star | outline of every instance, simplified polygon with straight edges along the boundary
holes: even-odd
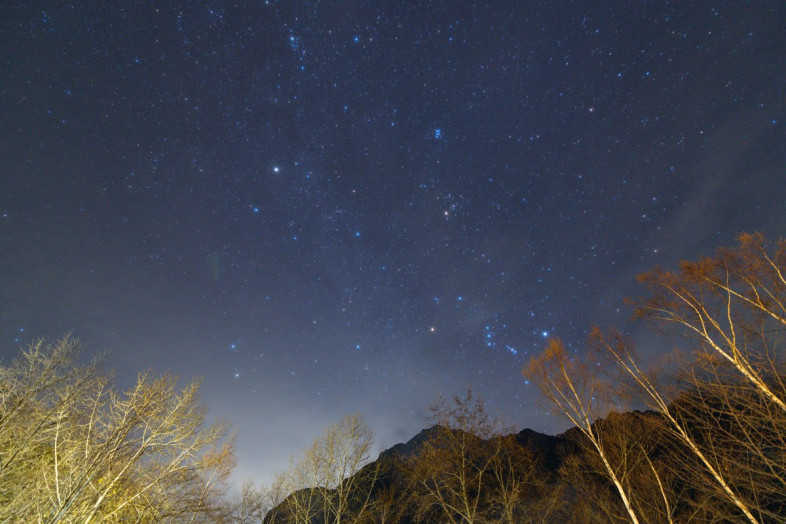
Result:
[[[646,9],[612,0],[608,8],[585,14],[560,3],[499,2],[490,10],[458,2],[447,12],[426,3],[387,3],[374,10],[355,6],[338,13],[322,3],[239,2],[226,9],[190,2],[145,4],[122,12],[84,1],[79,7],[15,8],[13,23],[2,24],[7,45],[0,70],[1,151],[14,176],[0,177],[0,290],[14,301],[0,315],[5,359],[40,335],[54,340],[68,330],[83,338],[87,354],[108,349],[107,362],[131,376],[146,369],[204,378],[203,399],[213,413],[237,425],[240,476],[259,473],[266,482],[301,445],[289,433],[309,440],[345,412],[362,411],[385,448],[422,430],[421,414],[436,397],[469,386],[537,432],[562,432],[561,421],[539,417],[536,388],[523,385],[519,368],[557,333],[580,357],[591,324],[640,332],[622,298],[646,294],[635,276],[659,264],[668,269],[733,243],[739,231],[760,230],[773,239],[784,234],[786,181],[778,160],[785,157],[782,90],[786,45],[770,2],[726,3],[712,10],[692,9],[679,2],[648,3]],[[255,439],[271,443],[274,454],[245,443]],[[656,341],[641,350],[659,352]],[[123,26],[122,39],[110,29]]]

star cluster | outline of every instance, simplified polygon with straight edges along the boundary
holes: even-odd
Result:
[[[638,293],[633,277],[656,264],[672,265],[730,242],[743,229],[781,236],[785,222],[786,10],[780,1],[740,4],[496,2],[449,5],[390,2],[138,2],[120,6],[54,2],[8,2],[0,8],[0,228],[3,356],[10,356],[32,336],[57,337],[72,329],[93,352],[107,348],[122,381],[149,367],[204,376],[204,397],[215,413],[232,419],[238,427],[242,474],[263,476],[344,412],[363,411],[385,447],[408,438],[424,425],[425,408],[438,393],[457,393],[470,385],[518,425],[553,431],[561,426],[545,416],[519,369],[552,336],[562,337],[578,353],[592,323],[622,326],[630,318],[621,298]]]

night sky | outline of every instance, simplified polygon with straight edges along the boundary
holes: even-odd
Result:
[[[660,264],[668,266],[733,243],[738,232],[758,230],[773,238],[784,235],[786,211],[786,3],[776,2],[232,2],[56,2],[2,2],[0,20],[0,354],[6,360],[37,335],[54,340],[70,330],[82,339],[88,355],[108,349],[107,364],[126,385],[144,368],[203,378],[203,400],[215,415],[229,418],[238,430],[238,476],[265,479],[339,416],[360,410],[377,434],[380,448],[407,440],[428,423],[423,418],[438,393],[460,393],[470,386],[515,425],[553,433],[566,427],[539,404],[539,394],[520,374],[521,367],[555,335],[579,354],[591,325],[618,326],[639,336],[645,353],[668,349],[636,323],[621,299],[640,294],[634,275]]]

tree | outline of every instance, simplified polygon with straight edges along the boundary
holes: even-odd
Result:
[[[786,508],[786,389],[783,357],[778,355],[786,325],[786,241],[782,240],[771,250],[761,235],[742,234],[737,248],[720,249],[715,256],[695,262],[682,262],[678,271],[668,271],[658,268],[639,277],[653,295],[636,303],[638,316],[666,326],[674,326],[694,344],[694,359],[685,364],[676,378],[677,389],[664,387],[662,377],[642,366],[630,341],[615,331],[606,336],[596,329],[593,334],[593,359],[607,358],[635,389],[639,399],[658,413],[652,432],[662,439],[655,445],[665,452],[667,467],[652,460],[652,448],[642,448],[632,456],[637,464],[647,463],[655,483],[639,480],[630,482],[642,468],[630,467],[628,438],[618,442],[619,431],[604,435],[606,424],[597,424],[609,384],[595,374],[586,361],[569,357],[560,342],[551,340],[543,355],[533,359],[525,373],[539,385],[547,398],[582,431],[623,504],[629,520],[636,522],[650,515],[662,515],[654,520],[672,519],[677,515],[715,519],[742,519],[752,522],[777,520]],[[652,510],[655,494],[660,494],[663,509]]]
[[[741,234],[738,248],[719,249],[715,257],[707,257],[697,262],[683,261],[676,273],[658,268],[639,276],[639,280],[652,292],[652,296],[639,302],[636,312],[638,316],[659,322],[678,326],[686,335],[700,343],[696,353],[707,359],[721,358],[740,373],[751,385],[781,410],[786,411],[786,389],[780,375],[784,358],[777,358],[777,342],[783,339],[779,334],[786,330],[786,240],[780,240],[772,254],[768,252],[766,242],[761,234]]]
[[[464,398],[454,396],[449,400],[442,396],[431,408],[431,420],[437,424],[432,428],[430,438],[421,445],[410,462],[415,503],[419,518],[429,520],[443,520],[453,523],[471,523],[477,520],[479,512],[486,503],[488,475],[491,460],[490,451],[481,441],[495,435],[495,425],[486,412],[484,403],[469,390]]]
[[[468,389],[466,396],[440,397],[431,408],[431,421],[436,424],[429,430],[429,436],[408,460],[411,483],[412,500],[416,513],[421,520],[471,523],[491,519],[507,522],[521,522],[524,518],[523,501],[528,497],[532,498],[544,481],[535,477],[536,462],[532,454],[517,443],[514,435],[502,435],[507,428],[489,416],[481,399]]]
[[[605,418],[597,419],[593,424],[593,428],[603,446],[604,451],[628,497],[632,508],[640,521],[656,523],[681,521],[675,511],[678,492],[674,487],[673,476],[663,458],[668,451],[667,440],[662,433],[659,416],[655,413],[634,411],[620,414],[611,410]],[[626,522],[631,520],[615,486],[610,480],[606,467],[594,446],[579,430],[571,429],[571,446],[563,451],[563,462],[560,468],[560,474],[565,484],[578,495],[566,502],[572,506],[570,512],[575,515],[584,515],[578,521]]]
[[[699,503],[712,508],[712,513],[722,518],[733,518],[739,511],[735,498],[748,508],[757,521],[778,521],[786,511],[786,413],[768,398],[731,370],[726,363],[702,363],[685,378],[687,391],[672,403],[672,409],[716,470],[728,482],[734,497],[719,488],[714,479],[691,454],[682,453],[677,455],[682,480],[695,491],[707,494]]]
[[[671,449],[682,454],[687,460],[682,463],[683,468],[688,462],[692,465],[696,461],[701,465],[702,471],[710,477],[726,498],[734,504],[750,523],[759,521],[754,517],[751,506],[741,498],[722,469],[718,468],[715,457],[720,450],[706,450],[697,438],[690,424],[685,417],[686,413],[681,412],[672,402],[673,398],[660,388],[655,379],[641,367],[628,342],[618,335],[613,335],[611,339],[605,339],[598,335],[603,344],[620,368],[628,374],[640,391],[643,399],[647,404],[661,414],[668,430],[680,447]],[[712,415],[706,412],[701,413],[696,412],[697,416]]]
[[[546,398],[556,409],[557,413],[563,415],[580,431],[596,454],[602,465],[602,470],[614,487],[631,522],[638,524],[639,519],[631,501],[630,490],[624,483],[624,463],[615,463],[607,448],[602,431],[594,422],[602,416],[608,413],[610,402],[610,386],[594,373],[587,361],[592,362],[591,358],[584,360],[569,357],[560,339],[550,339],[544,352],[540,355],[532,358],[523,372],[526,377],[537,385]]]
[[[276,493],[275,487],[258,486],[250,481],[242,483],[240,493],[226,503],[217,522],[221,524],[261,524],[265,522],[271,524],[275,523],[275,514],[270,512],[281,502],[280,494]]]
[[[198,383],[192,383],[178,392],[175,378],[170,375],[155,377],[149,373],[140,374],[134,387],[121,394],[111,386],[111,376],[101,372],[97,362],[78,366],[79,342],[68,336],[46,348],[40,340],[30,346],[9,366],[0,369],[0,521],[28,522],[157,521],[165,519],[172,522],[212,518],[219,509],[224,483],[234,463],[232,443],[225,422],[205,425],[206,411],[198,402]]]
[[[775,493],[786,493],[786,471],[783,448],[786,437],[786,387],[783,356],[778,354],[786,327],[786,242],[782,238],[772,249],[761,234],[741,234],[736,247],[719,249],[715,256],[681,263],[678,272],[657,268],[638,277],[653,294],[637,303],[637,315],[663,325],[676,327],[681,334],[696,342],[694,367],[682,377],[688,392],[672,410],[671,427],[690,450],[689,457],[698,460],[703,476],[694,478],[708,478],[722,499],[731,504],[751,522],[771,518],[771,507],[786,508],[786,496],[772,498]],[[620,351],[626,369],[644,386],[644,390],[657,405],[669,400],[642,381],[642,376],[624,353]],[[697,473],[686,459],[683,466]]]
[[[530,450],[521,445],[514,434],[493,437],[486,445],[491,447],[489,470],[491,478],[491,512],[498,521],[510,524],[535,521],[546,522],[555,510],[561,489],[552,489],[550,493],[546,492],[547,479],[539,462]]]
[[[380,489],[376,494],[369,516],[369,521],[381,524],[395,523],[399,522],[406,506],[402,502],[406,496],[390,486]]]
[[[330,522],[357,521],[366,517],[370,509],[372,492],[379,473],[377,467],[364,468],[369,462],[374,439],[373,432],[360,414],[346,415],[340,422],[331,426],[306,449],[297,461],[293,460],[289,469],[278,476],[276,481],[282,493],[291,493],[283,502],[275,516],[277,521],[301,523],[310,523],[315,520],[325,523]]]

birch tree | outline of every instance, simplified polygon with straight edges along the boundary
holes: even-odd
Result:
[[[346,415],[337,423],[332,425],[306,449],[298,460],[293,460],[288,470],[278,475],[277,480],[281,492],[292,493],[283,501],[283,507],[275,514],[278,522],[310,523],[315,520],[326,523],[354,522],[366,518],[372,506],[372,494],[379,472],[378,467],[372,466],[364,468],[370,462],[374,439],[373,432],[360,414]]]
[[[53,523],[64,522],[170,521],[207,520],[219,509],[225,481],[234,463],[232,444],[226,423],[206,424],[206,410],[198,401],[198,383],[194,382],[178,391],[175,377],[168,375],[157,377],[150,373],[140,374],[135,385],[123,393],[112,387],[111,375],[101,372],[96,362],[86,365],[76,364],[80,346],[76,339],[66,337],[49,347],[37,340],[0,374],[0,521]]]
[[[602,465],[602,470],[614,487],[619,498],[624,506],[625,514],[632,523],[638,524],[640,520],[631,501],[630,488],[624,484],[624,464],[615,462],[609,451],[600,428],[595,424],[596,420],[609,413],[611,400],[609,385],[599,377],[593,369],[591,356],[583,358],[569,356],[561,340],[557,339],[550,339],[544,352],[540,355],[532,358],[524,372],[525,376],[536,384],[558,414],[564,416],[579,430],[598,457]]]
[[[527,520],[524,504],[540,495],[541,479],[535,477],[536,463],[532,454],[517,443],[514,435],[506,435],[511,430],[488,414],[484,402],[469,389],[465,396],[440,397],[431,408],[431,421],[436,424],[431,428],[429,436],[408,460],[411,483],[412,503],[420,520],[459,523],[485,522],[490,519],[503,522],[522,522]]]
[[[786,509],[786,420],[786,362],[781,351],[786,331],[786,239],[770,246],[761,234],[741,234],[736,247],[719,249],[715,255],[696,261],[683,261],[675,272],[658,268],[638,277],[653,294],[637,303],[637,314],[665,328],[673,328],[693,343],[694,364],[682,376],[685,393],[674,403],[651,383],[624,347],[610,342],[607,347],[619,364],[640,386],[645,395],[666,417],[673,432],[685,446],[681,468],[689,481],[704,480],[704,489],[714,494],[715,501],[724,501],[751,522],[768,520]]]

